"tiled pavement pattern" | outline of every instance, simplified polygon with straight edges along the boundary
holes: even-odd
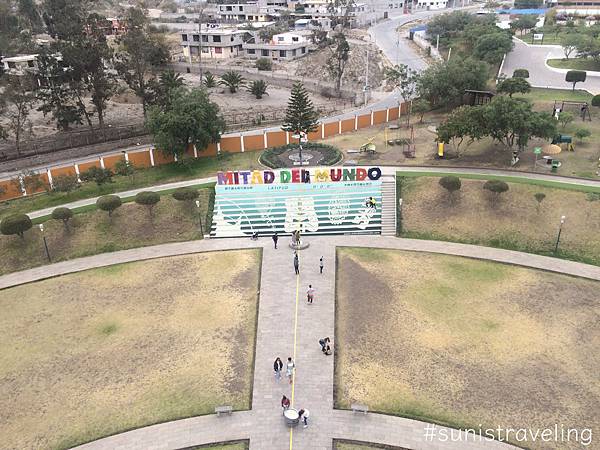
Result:
[[[258,242],[247,239],[218,239],[161,245],[93,256],[46,266],[0,277],[1,288],[71,272],[118,263],[203,251],[263,247],[263,253],[252,409],[219,418],[209,415],[150,426],[108,437],[77,447],[88,450],[179,449],[202,444],[249,438],[251,450],[303,449],[308,450],[331,449],[333,438],[382,443],[412,449],[475,449],[512,448],[498,442],[477,442],[467,437],[461,442],[425,441],[425,423],[398,417],[370,413],[366,415],[333,409],[333,357],[321,355],[318,339],[329,335],[335,343],[334,328],[335,248],[339,246],[360,246],[399,249],[458,255],[509,263],[600,280],[600,268],[579,263],[511,251],[460,244],[376,236],[332,237],[308,237],[309,248],[300,252],[300,277],[295,277],[292,260],[293,254],[287,245],[289,238],[281,237],[278,250],[274,250],[270,238],[261,238]],[[283,378],[279,383],[273,377],[272,362],[277,355],[284,359],[294,354],[294,335],[297,285],[298,286],[296,368],[294,407],[310,409],[310,425],[307,429],[295,428],[290,442],[290,431],[284,424],[279,403],[282,394],[291,395],[291,385]],[[314,304],[306,305],[306,290],[310,282],[316,289]],[[324,275],[319,275],[318,260],[323,255],[325,263]]]

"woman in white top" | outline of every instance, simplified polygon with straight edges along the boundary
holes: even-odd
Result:
[[[289,383],[291,384],[293,380],[293,376],[295,368],[295,365],[291,357],[288,357],[288,359],[286,365],[286,375],[289,379]]]

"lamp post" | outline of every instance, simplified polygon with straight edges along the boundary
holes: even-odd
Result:
[[[46,237],[44,233],[44,228],[43,224],[39,224],[38,226],[42,234],[44,244],[46,255],[48,259],[49,262],[52,262],[47,243]]]
[[[200,206],[200,201],[198,200],[195,201],[197,207],[198,213],[199,225],[199,229],[201,233],[202,237],[204,235],[203,230],[201,213]]]
[[[562,215],[564,216],[561,216],[559,228],[556,242],[554,251],[555,255],[557,253],[561,235],[562,229],[562,227],[565,221],[566,216]]]

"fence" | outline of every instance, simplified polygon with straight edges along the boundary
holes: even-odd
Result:
[[[59,176],[68,175],[76,175],[79,180],[79,175],[93,166],[112,169],[118,161],[125,159],[138,168],[146,168],[175,162],[173,155],[166,155],[152,146],[128,151],[116,151],[81,163],[58,166],[38,171],[39,178],[42,183],[19,183],[16,179],[0,181],[0,200],[7,200],[49,190],[53,187],[53,179]],[[237,153],[249,151],[257,151],[296,142],[287,131],[268,131],[263,129],[242,133],[225,135],[218,142],[200,150],[191,145],[185,153],[193,158],[214,156],[225,153]],[[310,142],[397,120],[399,116],[399,111],[406,114],[406,104],[402,104],[397,107],[367,112],[343,119],[321,123],[316,131],[309,133],[308,138]],[[27,192],[26,185],[36,186],[31,192]]]

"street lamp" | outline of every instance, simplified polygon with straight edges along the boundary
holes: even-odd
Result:
[[[199,225],[199,229],[201,233],[202,237],[204,235],[203,230],[201,214],[200,205],[200,201],[196,199],[195,203],[197,207],[198,213]]]
[[[562,227],[565,221],[566,216],[562,215],[564,216],[561,216],[559,228],[556,242],[554,251],[555,255],[557,253],[561,235],[562,229]]]
[[[44,228],[43,224],[39,224],[38,226],[42,234],[44,244],[46,255],[48,259],[49,262],[52,262],[47,243],[46,237],[44,233]]]

